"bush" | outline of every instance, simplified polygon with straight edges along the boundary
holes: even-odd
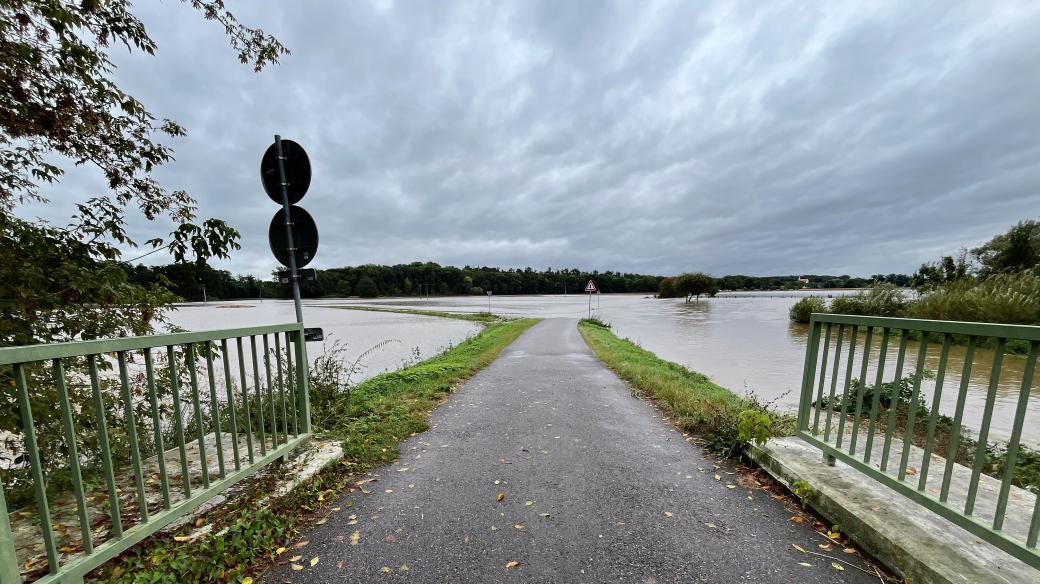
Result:
[[[910,307],[909,314],[913,318],[1018,324],[1040,324],[1040,273],[1035,269],[1013,274],[998,274],[981,280],[963,279],[949,283],[924,295]]]
[[[890,284],[876,285],[865,292],[847,296],[841,296],[834,298],[831,304],[831,312],[839,314],[887,317],[901,317],[905,315],[911,302],[904,290]]]
[[[480,287],[471,287],[469,292],[472,296],[473,295],[479,296],[484,294],[484,290]]]
[[[808,323],[812,313],[823,313],[827,312],[827,304],[824,298],[817,296],[809,296],[799,300],[790,308],[789,315],[791,320],[797,323]]]

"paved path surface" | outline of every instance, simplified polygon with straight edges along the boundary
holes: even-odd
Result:
[[[309,544],[284,556],[302,554],[300,572],[279,564],[267,577],[267,582],[628,582],[632,583],[701,582],[823,583],[879,581],[855,569],[835,570],[828,559],[796,552],[792,543],[814,552],[823,540],[809,529],[788,521],[791,513],[765,491],[744,489],[729,466],[718,467],[665,422],[651,406],[632,396],[627,386],[597,360],[580,337],[573,319],[552,319],[535,326],[502,353],[501,357],[463,386],[432,416],[432,429],[403,443],[400,462],[372,474],[374,480],[336,503],[343,509],[305,536]],[[355,530],[361,539],[351,545]]]

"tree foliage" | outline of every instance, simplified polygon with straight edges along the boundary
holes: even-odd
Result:
[[[185,135],[185,129],[172,120],[157,118],[114,81],[115,66],[108,53],[116,48],[153,54],[158,49],[128,0],[65,2],[49,0],[0,0],[0,237],[6,257],[0,268],[3,327],[0,344],[20,344],[147,332],[170,298],[160,282],[142,287],[130,282],[118,261],[119,250],[143,245],[154,249],[167,248],[177,262],[226,256],[237,247],[238,232],[219,219],[198,220],[196,201],[185,191],[168,191],[153,176],[154,169],[174,159],[171,149],[159,139]],[[28,202],[47,202],[46,189],[60,180],[69,165],[94,167],[106,180],[104,192],[84,193],[68,226],[57,227],[43,221],[18,218],[18,208]],[[220,0],[182,0],[222,28],[238,58],[258,71],[288,52],[283,45],[263,31],[240,24]],[[127,223],[131,211],[151,220],[163,219],[175,225],[170,235],[137,242],[128,234]]]
[[[999,273],[1010,273],[1023,271],[1040,265],[1040,221],[1034,220],[1026,220],[1018,223],[1010,228],[1006,233],[995,236],[988,242],[972,250],[972,254],[980,264],[980,274],[984,276]]]
[[[717,279],[702,272],[687,273],[671,278],[665,278],[660,283],[658,293],[659,298],[674,298],[679,297],[684,298],[688,303],[693,297],[698,299],[703,295],[713,296],[719,292],[719,284]]]
[[[238,246],[238,232],[220,219],[199,219],[196,201],[185,191],[167,191],[154,176],[154,170],[173,159],[173,151],[160,140],[185,135],[185,129],[172,120],[158,118],[114,81],[115,67],[109,53],[116,48],[152,54],[158,49],[127,0],[0,0],[0,347],[150,333],[174,298],[164,277],[143,284],[131,278],[120,251],[142,246],[153,251],[167,249],[175,261],[204,266],[207,258],[225,257]],[[61,429],[53,381],[47,363],[26,365],[28,402],[36,419],[35,431],[42,455],[47,490],[66,486],[69,450]],[[0,461],[0,483],[15,490],[11,500],[17,505],[30,484],[24,455],[16,452],[24,428],[11,367],[0,368],[0,457],[16,456]],[[288,51],[263,31],[241,25],[219,0],[181,0],[223,29],[239,59],[258,71]],[[102,192],[82,193],[66,226],[31,218],[25,205],[48,203],[48,190],[61,180],[69,166],[86,166],[106,179]],[[71,409],[77,428],[91,428],[79,436],[79,454],[87,480],[97,467],[98,453],[90,387],[82,360],[70,359],[67,363]],[[107,376],[101,385],[110,429],[126,428],[127,406],[112,398],[120,389]],[[132,216],[173,225],[170,234],[135,242],[127,229]],[[128,462],[121,433],[110,430],[112,457],[119,465]],[[167,408],[170,387],[161,382],[157,388],[159,402]],[[136,396],[144,395],[139,380],[133,380]],[[103,357],[98,364],[103,369],[112,365]],[[157,373],[166,372],[160,357]],[[143,407],[140,398],[129,407]],[[150,454],[142,443],[142,456]]]

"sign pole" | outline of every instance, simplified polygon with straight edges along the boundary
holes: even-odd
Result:
[[[283,150],[280,135],[274,135],[277,157],[277,164],[281,189],[284,221],[288,245],[290,277],[297,323],[303,323],[302,307],[296,259],[296,250],[293,236],[288,189],[288,184],[286,180]]]
[[[597,294],[597,311],[599,306],[598,295],[598,290],[592,280],[589,280],[584,290],[588,293],[588,318],[592,319],[591,318],[591,303],[593,293]]]

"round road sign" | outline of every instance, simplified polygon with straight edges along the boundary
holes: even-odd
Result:
[[[290,211],[293,238],[296,249],[296,259],[297,269],[305,266],[312,260],[318,247],[318,234],[315,222],[311,215],[301,207],[291,206]],[[284,221],[284,213],[280,208],[272,219],[269,228],[269,241],[272,252],[281,265],[289,267],[289,257],[288,244]]]
[[[303,198],[309,186],[311,179],[311,168],[308,156],[303,148],[297,143],[291,140],[281,140],[284,161],[288,195],[290,205],[297,203]],[[276,145],[272,144],[264,153],[261,163],[261,178],[264,189],[268,196],[277,204],[283,204],[277,161]]]

